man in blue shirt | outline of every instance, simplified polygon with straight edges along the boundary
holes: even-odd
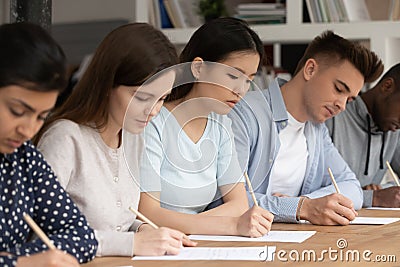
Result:
[[[361,208],[363,196],[360,185],[354,174],[342,158],[332,143],[324,121],[344,110],[347,102],[355,98],[365,82],[373,81],[382,73],[383,67],[382,63],[374,53],[327,30],[311,42],[299,63],[293,79],[287,82],[278,78],[271,83],[268,90],[250,92],[241,100],[230,114],[240,163],[248,172],[259,205],[273,213],[276,221],[287,222],[297,222],[304,219],[314,224],[325,225],[346,225],[358,215],[355,210]],[[341,193],[336,193],[328,173],[328,167],[332,169]]]

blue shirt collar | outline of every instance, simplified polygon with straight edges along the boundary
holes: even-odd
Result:
[[[288,120],[288,116],[286,108],[281,91],[281,86],[283,86],[287,81],[280,78],[278,78],[274,79],[269,86],[268,92],[269,90],[270,99],[272,114],[273,119],[275,122],[286,121]]]

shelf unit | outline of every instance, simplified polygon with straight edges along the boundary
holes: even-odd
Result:
[[[332,30],[336,33],[350,40],[356,40],[369,41],[371,50],[378,54],[382,59],[385,64],[385,69],[389,69],[393,65],[400,62],[400,21],[374,21],[360,22],[338,23],[303,23],[302,11],[303,9],[303,1],[299,0],[287,0],[287,21],[285,24],[265,25],[255,25],[251,27],[257,32],[261,39],[266,44],[273,44],[275,49],[274,55],[279,53],[279,44],[300,43],[305,43],[309,42],[316,36],[326,30]],[[196,29],[193,28],[163,29],[163,31],[170,39],[175,44],[180,45],[185,44]],[[148,0],[136,0],[136,21],[148,22],[148,8],[147,6]],[[274,62],[279,62],[279,58],[275,56]]]

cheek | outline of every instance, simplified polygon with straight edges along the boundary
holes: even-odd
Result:
[[[16,132],[16,128],[17,128],[19,124],[21,124],[20,120],[22,120],[20,118],[16,118],[10,115],[9,111],[0,110],[0,126],[1,124],[0,131],[0,138],[2,138],[6,137],[11,133]]]
[[[127,109],[126,110],[126,118],[132,118],[136,117],[139,112],[142,108],[140,104],[139,104],[135,101],[131,101]]]

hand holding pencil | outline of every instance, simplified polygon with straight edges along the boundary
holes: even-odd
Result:
[[[56,266],[79,267],[79,264],[76,258],[62,251],[58,250],[55,246],[43,231],[27,213],[23,213],[23,218],[40,239],[45,243],[49,250],[43,253],[39,253],[28,256],[22,256],[18,257],[18,266],[54,266],[55,261],[58,265]]]
[[[137,210],[129,206],[129,210],[133,213],[141,220],[146,223],[154,229],[137,232],[134,239],[134,255],[144,255],[148,256],[155,255],[174,255],[178,254],[182,246],[182,244],[186,246],[195,246],[198,244],[190,240],[186,235],[179,231],[164,227],[159,227],[144,215]]]

